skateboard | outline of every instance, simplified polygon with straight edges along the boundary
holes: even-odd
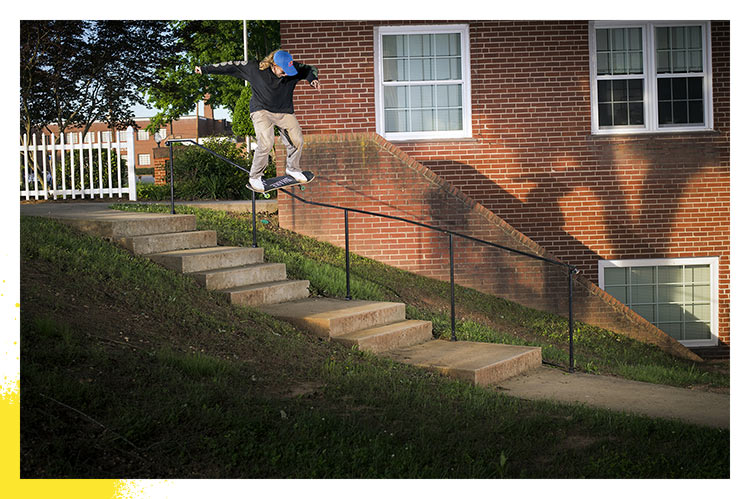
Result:
[[[288,187],[292,187],[299,184],[301,189],[304,189],[304,184],[299,182],[289,175],[285,175],[262,180],[265,191],[256,191],[247,184],[246,187],[263,195],[268,198],[271,191],[281,188]],[[302,171],[303,175],[307,178],[307,183],[311,182],[315,177],[314,173],[310,171]]]

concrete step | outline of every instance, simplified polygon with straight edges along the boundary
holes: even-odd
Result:
[[[242,305],[256,307],[271,305],[291,301],[306,299],[309,295],[309,281],[305,280],[281,280],[283,281],[268,282],[220,290],[225,293],[229,302],[236,305]]]
[[[379,353],[395,349],[411,346],[432,340],[432,323],[428,321],[412,320],[408,320],[382,326],[360,330],[337,336],[333,340],[349,346],[356,346],[361,350],[365,350],[375,353]]]
[[[405,320],[405,307],[404,303],[378,302],[355,300],[348,301],[324,298],[311,298],[309,299],[260,307],[261,311],[291,323],[301,328],[309,330],[326,339],[337,337],[360,330],[398,322]]]
[[[532,347],[472,342],[435,340],[425,343],[386,352],[383,355],[396,361],[435,370],[452,377],[466,380],[481,386],[492,385],[531,369],[542,367],[541,347]]]
[[[94,234],[107,239],[115,241],[124,238],[155,234],[194,231],[196,227],[196,219],[194,215],[173,215],[142,213],[137,214],[107,210],[87,216],[78,215],[74,213],[67,215],[63,212],[57,219],[79,230]]]
[[[151,259],[160,265],[177,272],[184,273],[196,272],[227,267],[236,267],[263,262],[263,248],[219,246],[217,247],[188,249],[171,251],[147,255]]]
[[[199,231],[168,233],[147,235],[123,238],[118,239],[117,242],[128,250],[135,254],[144,255],[152,254],[184,249],[202,248],[216,246],[217,243],[216,232],[212,231]]]
[[[208,289],[215,290],[220,290],[276,281],[282,281],[286,279],[286,266],[282,263],[260,263],[236,267],[213,269],[190,273],[200,284]]]

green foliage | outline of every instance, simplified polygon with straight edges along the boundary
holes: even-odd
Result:
[[[208,103],[213,107],[222,107],[233,110],[245,87],[243,80],[223,75],[197,75],[193,69],[197,66],[244,59],[243,21],[201,20],[174,21],[171,25],[183,51],[158,71],[155,79],[147,89],[149,103],[159,111],[147,129],[154,132],[165,124],[194,109],[195,103],[209,95]],[[278,21],[247,21],[248,45],[248,58],[261,59],[280,46],[280,27]]]
[[[21,126],[28,132],[33,127],[43,127],[51,123],[57,124],[62,132],[70,126],[82,126],[84,134],[95,120],[106,121],[110,126],[122,129],[134,123],[132,108],[134,103],[144,104],[143,89],[153,78],[156,68],[162,67],[174,56],[176,47],[169,23],[165,21],[131,20],[37,20],[21,22]]]
[[[250,198],[250,191],[244,186],[247,182],[247,173],[213,155],[200,147],[190,146],[175,146],[174,153],[175,196],[180,199],[246,199]],[[215,139],[209,139],[203,146],[244,168],[249,169],[250,163],[243,153],[243,148],[239,148],[234,141]]]
[[[141,201],[162,201],[170,199],[170,184],[158,185],[154,184],[138,183],[136,185],[137,195],[137,199]]]
[[[237,136],[255,136],[254,126],[250,115],[249,106],[249,102],[252,95],[252,90],[249,85],[244,87],[241,94],[234,107],[234,111],[233,115],[232,124],[233,133]]]

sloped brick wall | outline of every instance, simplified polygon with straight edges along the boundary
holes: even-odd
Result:
[[[449,230],[518,250],[552,258],[543,248],[377,134],[314,135],[306,137],[302,167],[316,172],[316,181],[295,193],[308,200],[390,215]],[[484,245],[454,236],[456,283],[512,300],[525,305],[567,316],[567,270],[559,266]],[[444,280],[449,280],[449,244],[447,235],[403,222],[355,213],[350,213],[349,222],[351,251],[409,271]],[[577,276],[574,288],[574,315],[577,320],[600,326],[654,344],[676,355],[698,360],[690,351],[612,298],[582,276]],[[280,224],[285,228],[344,247],[344,215],[342,211],[305,204],[281,193],[278,199]],[[277,145],[278,166],[283,167],[284,150]]]

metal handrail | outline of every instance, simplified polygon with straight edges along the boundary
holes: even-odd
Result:
[[[351,301],[349,238],[349,212],[356,213],[399,221],[446,234],[449,241],[451,304],[451,341],[456,341],[454,258],[453,241],[454,236],[537,260],[560,266],[566,268],[568,272],[568,321],[569,343],[569,372],[574,372],[573,337],[573,275],[581,273],[576,267],[560,261],[490,242],[461,233],[396,216],[379,213],[307,200],[280,187],[278,190],[305,204],[340,210],[344,210],[345,242],[346,281],[346,299]],[[176,142],[188,142],[194,144],[218,158],[249,174],[249,170],[199,144],[194,139],[171,139],[166,141],[170,149],[171,206],[172,214],[175,214],[174,201],[174,181],[172,144]],[[256,193],[252,190],[252,219],[253,247],[257,247],[256,204]]]

